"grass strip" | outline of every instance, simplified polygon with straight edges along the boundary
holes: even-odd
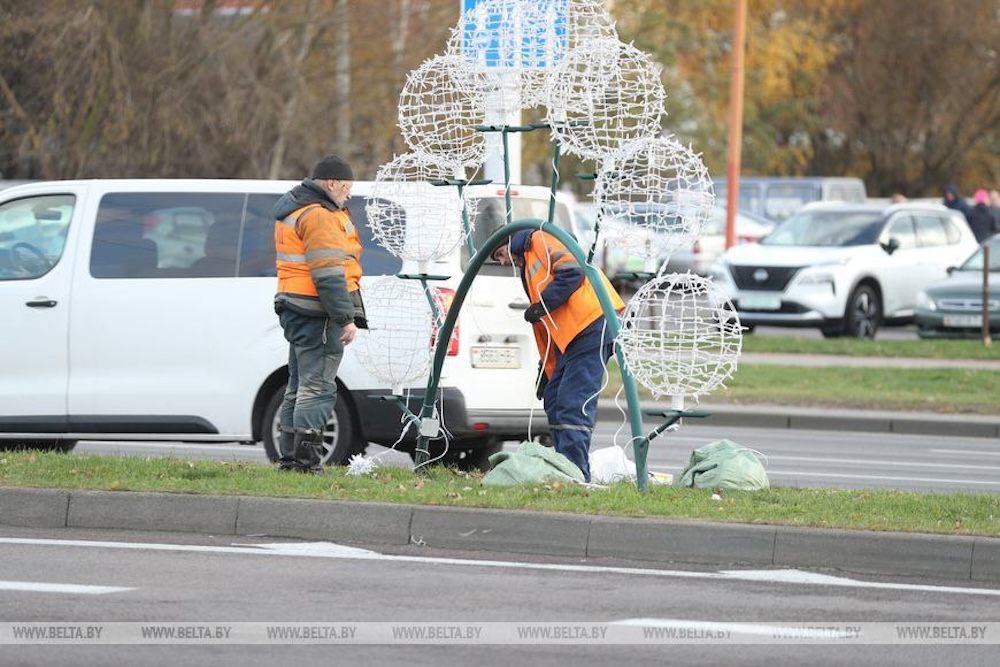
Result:
[[[942,414],[968,414],[995,415],[999,413],[996,397],[1000,395],[1000,372],[990,369],[945,368],[917,369],[818,366],[810,367],[757,364],[741,364],[734,376],[727,381],[726,385],[705,397],[704,401],[743,404],[765,404],[869,410],[914,411]],[[614,398],[621,388],[621,376],[613,362],[609,365],[608,384],[602,392],[602,398]],[[640,385],[639,393],[642,398],[653,399],[652,393]]]
[[[873,490],[809,489],[779,487],[753,492],[718,491],[653,485],[647,493],[639,493],[633,484],[617,484],[603,490],[556,483],[506,487],[483,486],[481,474],[459,472],[443,467],[430,468],[424,475],[399,466],[383,466],[369,476],[347,476],[345,468],[332,468],[323,476],[281,473],[266,464],[121,456],[113,457],[34,452],[8,452],[0,455],[0,487],[20,487],[276,497],[561,512],[576,514],[679,519],[788,526],[966,535],[1000,536],[1000,496],[993,494],[944,494]]]
[[[847,337],[831,339],[808,338],[799,336],[764,336],[749,334],[743,337],[742,352],[754,353],[825,354],[851,356],[874,356],[894,358],[978,359],[991,360],[1000,360],[1000,346],[986,346],[979,340],[864,340]]]

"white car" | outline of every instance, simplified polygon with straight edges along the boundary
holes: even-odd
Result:
[[[710,274],[723,295],[732,300],[744,325],[751,329],[757,325],[819,328],[825,337],[848,336],[872,339],[882,324],[906,323],[913,320],[917,293],[932,282],[946,277],[948,268],[957,265],[977,248],[975,238],[960,214],[936,204],[898,204],[887,206],[876,204],[816,203],[807,205],[778,225],[758,243],[732,247],[713,265]]]
[[[0,448],[27,443],[68,450],[79,440],[157,440],[262,442],[270,458],[276,458],[277,411],[287,378],[288,347],[273,310],[275,275],[272,205],[295,181],[187,180],[144,179],[37,182],[0,191],[0,317],[5,342],[0,348]],[[495,265],[484,267],[472,283],[447,352],[436,403],[441,430],[430,446],[452,463],[477,468],[506,441],[548,432],[534,386],[539,357],[530,328],[522,319],[528,300],[516,275]],[[403,412],[386,398],[392,389],[365,369],[351,346],[347,347],[338,377],[339,399],[326,431],[323,462],[342,463],[371,442],[413,452],[415,428],[403,437]],[[349,206],[364,245],[362,290],[373,281],[411,271],[373,239],[365,210],[372,183],[356,182]],[[442,302],[450,302],[468,264],[468,248],[464,245],[428,268],[427,274],[448,277],[429,283]],[[512,195],[515,218],[544,216],[550,207],[548,188],[520,186]],[[481,213],[504,205],[504,191],[493,186],[474,186]],[[409,409],[419,414],[426,380],[413,381]],[[562,204],[556,208],[556,223],[569,230],[569,213]]]

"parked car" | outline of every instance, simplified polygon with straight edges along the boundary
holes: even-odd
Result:
[[[1000,335],[1000,234],[996,234],[986,240],[966,261],[950,272],[947,278],[929,285],[917,295],[915,321],[918,337],[923,338],[978,338],[982,336],[984,246],[989,248],[989,262],[987,284],[988,319],[991,338]]]
[[[961,214],[938,205],[900,204],[885,206],[868,204],[812,203],[778,225],[758,243],[731,247],[713,266],[710,273],[721,292],[735,304],[742,323],[751,328],[757,325],[819,328],[825,337],[850,336],[871,339],[883,323],[893,324],[913,321],[917,293],[928,284],[947,276],[947,268],[956,265],[975,250],[977,243]]]
[[[708,275],[712,264],[725,251],[727,212],[724,205],[716,205],[697,239],[691,244],[672,253],[667,261],[667,268],[675,273],[688,271],[704,276]],[[737,211],[735,217],[734,244],[753,243],[758,241],[769,233],[775,226],[774,222],[753,214]]]
[[[866,190],[864,182],[860,178],[850,177],[775,177],[748,176],[739,178],[738,210],[754,214],[776,222],[781,222],[806,204],[817,201],[835,201],[861,203],[866,202]],[[727,200],[727,178],[718,178],[713,181],[716,198],[723,203]]]
[[[707,275],[711,265],[725,249],[726,207],[716,204],[713,209],[698,238],[686,245],[670,240],[670,231],[662,231],[654,234],[644,229],[645,218],[640,214],[633,217],[631,223],[619,217],[601,220],[601,235],[606,241],[601,245],[603,258],[602,268],[613,282],[635,273],[657,270],[666,262],[668,271],[681,273],[689,271],[702,275]],[[774,223],[758,216],[737,212],[735,224],[735,243],[755,242],[764,236],[774,227]],[[647,248],[656,249],[657,257],[652,268],[645,257],[648,253]],[[662,249],[678,248],[671,252]]]
[[[277,411],[287,379],[287,346],[273,310],[276,271],[271,206],[295,181],[145,179],[36,182],[0,191],[0,317],[5,342],[0,348],[0,448],[26,444],[66,450],[80,440],[177,440],[197,442],[262,442],[272,461],[276,456]],[[539,353],[522,315],[528,304],[518,278],[497,266],[476,276],[450,343],[441,376],[437,418],[449,441],[444,461],[477,468],[507,440],[548,432],[545,420],[531,417],[542,406],[533,393]],[[347,346],[338,377],[339,398],[326,430],[322,454],[324,463],[342,463],[372,442],[412,452],[416,438],[412,427],[401,440],[402,412],[394,402],[382,400],[392,389],[362,366],[353,346]],[[417,272],[375,242],[366,211],[372,183],[356,181],[348,208],[364,245],[362,289],[374,279]],[[430,266],[428,274],[448,277],[429,283],[442,304],[449,303],[468,263],[465,245]],[[520,187],[512,196],[516,219],[548,212],[548,188]],[[491,186],[474,186],[482,215],[504,205],[504,193]],[[560,204],[555,218],[568,229],[569,212]],[[423,399],[413,397],[407,407],[418,413]],[[411,383],[419,396],[426,379]],[[430,447],[442,450],[444,441],[435,438]]]

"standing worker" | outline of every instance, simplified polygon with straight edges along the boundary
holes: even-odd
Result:
[[[351,166],[339,156],[329,155],[313,167],[312,175],[280,198],[274,207],[276,256],[278,283],[274,304],[286,339],[289,343],[288,382],[280,409],[279,469],[322,474],[319,451],[323,444],[323,432],[337,400],[336,378],[345,346],[354,340],[358,329],[367,327],[360,291],[362,245],[348,212],[347,206],[354,178]]]
[[[503,266],[517,266],[530,303],[523,318],[532,325],[541,360],[535,395],[543,400],[555,450],[564,455],[580,468],[586,481],[590,482],[589,449],[597,411],[597,396],[601,389],[607,361],[613,353],[613,341],[598,297],[580,265],[567,248],[552,235],[540,230],[524,230],[514,234],[508,244],[499,246],[491,256]],[[597,270],[616,311],[620,313],[625,306],[605,275]]]

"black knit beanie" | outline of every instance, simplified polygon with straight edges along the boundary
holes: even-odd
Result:
[[[314,179],[327,179],[353,181],[354,179],[353,172],[350,164],[340,157],[336,155],[329,155],[317,162],[313,169],[311,177]]]

